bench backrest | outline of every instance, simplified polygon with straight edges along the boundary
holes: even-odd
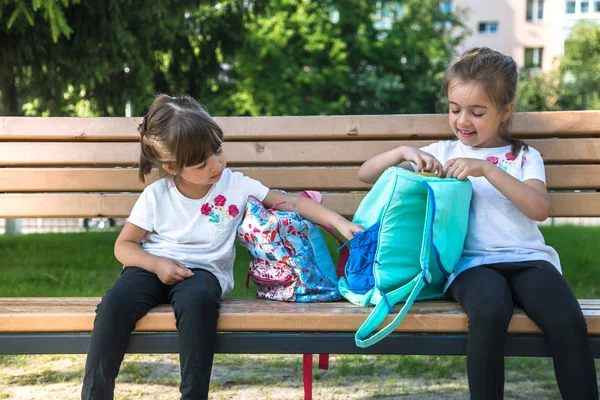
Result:
[[[139,183],[135,166],[139,152],[139,136],[136,130],[141,118],[67,118],[1,117],[0,122],[0,218],[127,216],[144,185]],[[216,118],[225,131],[225,147],[229,166],[261,181],[269,187],[293,191],[311,189],[326,192],[324,201],[327,206],[345,215],[352,215],[369,186],[358,181],[357,172],[360,164],[374,155],[402,144],[419,147],[438,140],[452,138],[446,115],[391,115],[383,116],[238,117]],[[524,139],[542,153],[546,163],[548,187],[552,192],[552,216],[577,217],[599,217],[600,211],[600,111],[518,113],[513,124],[513,136]]]

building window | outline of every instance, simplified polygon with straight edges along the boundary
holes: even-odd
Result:
[[[482,34],[492,34],[497,33],[498,29],[498,22],[480,22],[479,25],[479,33]]]
[[[440,8],[443,13],[450,13],[452,8],[451,6],[452,6],[451,0],[441,0],[440,3]]]
[[[589,1],[583,0],[582,0],[580,5],[580,9],[581,13],[588,13],[589,9]]]
[[[576,9],[576,2],[574,1],[567,1],[566,6],[566,13],[569,14],[574,14]]]
[[[596,13],[600,12],[600,1],[596,0],[595,2],[595,6],[594,8]]]
[[[524,68],[541,68],[542,66],[543,48],[525,48],[525,63]]]
[[[536,22],[543,20],[544,0],[527,0],[527,4],[526,17],[527,21]]]

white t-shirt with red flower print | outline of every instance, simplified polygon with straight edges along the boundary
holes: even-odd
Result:
[[[144,190],[131,211],[127,221],[149,232],[143,239],[142,247],[151,254],[176,260],[191,269],[200,268],[213,273],[221,284],[223,295],[232,290],[234,282],[233,277],[233,266],[235,258],[235,231],[243,216],[249,194],[263,201],[270,189],[255,180],[226,168],[219,180],[202,199],[190,199],[181,194],[171,179],[163,178],[153,183]]]
[[[468,231],[462,256],[447,284],[446,289],[457,275],[467,269],[481,265],[503,262],[513,262],[539,260],[549,261],[561,272],[560,260],[557,253],[552,247],[547,246],[536,222],[523,214],[499,191],[483,177],[469,177],[473,188],[473,195],[471,203]],[[472,158],[490,161],[520,181],[536,179],[546,183],[543,159],[540,153],[530,146],[527,151],[522,150],[518,155],[512,154],[510,145],[496,148],[481,148],[469,147],[457,141],[442,141],[420,148],[437,158],[443,165],[449,160],[455,158]]]

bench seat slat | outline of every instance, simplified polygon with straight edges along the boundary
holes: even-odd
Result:
[[[0,168],[0,192],[133,192],[140,191],[159,177],[156,171],[146,179],[146,185],[138,181],[138,170],[134,168],[117,169],[113,168]],[[358,167],[303,167],[269,168],[260,167],[258,168],[233,168],[234,171],[239,171],[250,177],[258,180],[268,187],[287,190],[302,190],[306,189],[326,191],[355,190],[368,190],[371,186],[358,180]],[[552,189],[600,189],[600,165],[547,165],[546,170],[547,188]]]
[[[139,194],[0,194],[0,218],[38,218],[53,217],[61,218],[106,216],[111,217],[128,217],[131,210]],[[600,193],[549,193],[552,205],[550,215],[556,217],[600,217]],[[364,195],[360,194],[336,193],[325,193],[323,205],[343,215],[353,215]]]
[[[228,298],[223,301],[220,313],[218,330],[222,332],[304,332],[325,330],[335,332],[355,332],[373,308],[356,306],[346,301],[331,303],[285,303],[249,298]],[[96,306],[100,298],[0,298],[0,333],[29,332],[88,332],[92,329]],[[396,332],[429,332],[434,333],[447,332],[452,333],[467,332],[467,316],[457,303],[448,301],[416,302]],[[175,321],[171,306],[162,305],[155,308],[137,323],[136,331],[161,332],[175,331]],[[587,321],[589,331],[591,335],[600,335],[600,300],[582,300],[580,303]],[[509,333],[537,333],[540,329],[517,307],[509,328]],[[393,317],[389,316],[385,323],[390,323]],[[394,310],[399,311],[399,305]]]
[[[382,140],[380,141],[350,141],[342,142],[320,141],[292,142],[226,142],[224,146],[230,166],[268,165],[344,165],[359,164],[376,155],[401,145],[421,147],[433,142],[420,140],[412,141],[398,141]],[[89,142],[80,143],[46,142],[5,142],[0,147],[0,166],[81,166],[85,165],[102,166],[124,166],[131,167],[139,161],[139,143]],[[542,153],[546,163],[598,163],[600,159],[600,137],[586,139],[535,139],[527,142]]]
[[[264,117],[216,117],[216,121],[224,130],[226,140],[268,140],[274,137],[290,140],[306,139],[311,140],[316,136],[331,139],[336,138],[347,140],[353,137],[374,139],[379,138],[434,138],[451,135],[446,114],[440,114],[414,115],[310,116]],[[108,117],[90,118],[54,117],[36,118],[2,117],[0,121],[0,140],[36,140],[40,139],[81,141],[90,140],[112,140],[135,141],[139,138],[136,128],[141,121],[141,117],[123,118]],[[522,112],[516,114],[511,130],[513,134],[528,137],[556,135],[592,135],[597,133],[600,122],[600,111],[565,111],[563,112]]]

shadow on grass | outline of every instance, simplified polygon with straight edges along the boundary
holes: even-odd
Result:
[[[83,370],[71,371],[43,370],[45,371],[9,377],[8,382],[9,385],[19,385],[23,386],[62,383],[80,381],[83,377]]]

